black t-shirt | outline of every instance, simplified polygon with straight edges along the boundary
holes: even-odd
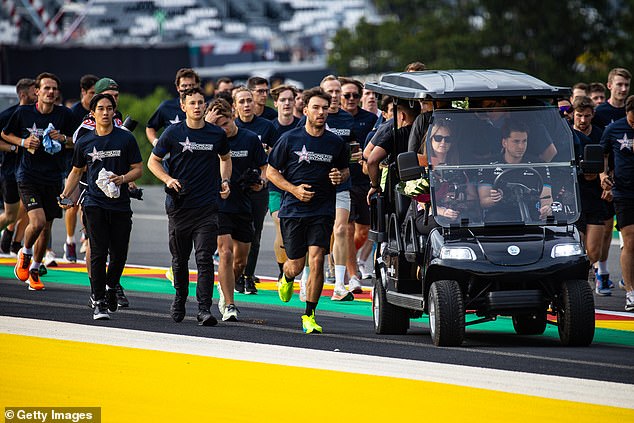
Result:
[[[628,199],[634,199],[634,149],[633,145],[634,137],[634,129],[628,124],[627,119],[624,117],[607,126],[604,131],[601,142],[604,152],[614,158],[614,185],[612,192],[615,199],[627,198]]]
[[[326,130],[331,132],[340,137],[348,144],[357,140],[353,130],[354,124],[354,120],[352,115],[344,110],[340,109],[335,113],[329,112],[326,121]],[[340,192],[350,190],[352,183],[352,178],[349,178],[347,181],[337,187],[335,191]],[[302,127],[306,125],[306,115],[300,121],[298,125]],[[352,174],[352,168],[351,170],[351,176]],[[361,166],[357,164],[356,166]]]
[[[618,108],[613,106],[607,101],[603,103],[596,107],[594,116],[592,122],[592,126],[597,126],[601,129],[605,129],[608,125],[622,118],[626,115],[624,106]]]
[[[18,148],[15,153],[7,152],[0,152],[0,175],[4,181],[15,181],[15,172],[19,159],[20,149]],[[0,115],[0,129],[5,127],[11,117],[19,105],[17,104],[4,110]]]
[[[71,106],[70,109],[73,116],[73,125],[76,129],[81,125],[84,119],[90,112],[84,108],[81,102],[77,102]]]
[[[9,120],[4,130],[5,133],[15,135],[21,138],[26,138],[32,133],[38,136],[41,142],[45,131],[50,123],[64,135],[70,135],[74,131],[71,111],[63,106],[55,105],[51,113],[43,114],[38,111],[37,105],[29,105],[19,106]],[[64,165],[63,146],[61,151],[52,155],[46,152],[41,144],[33,154],[25,150],[21,155],[20,163],[16,172],[16,180],[21,183],[45,185],[57,185],[61,183],[65,169]]]
[[[357,114],[353,116],[353,132],[356,138],[356,140],[360,145],[360,149],[364,148],[364,142],[368,134],[372,129],[377,120],[377,115],[359,108]],[[350,163],[351,180],[352,186],[361,186],[369,188],[369,177],[362,172],[362,166],[358,163]]]
[[[157,131],[164,127],[169,127],[170,125],[178,123],[185,120],[186,116],[180,106],[180,98],[173,98],[175,99],[166,100],[162,102],[154,113],[150,118],[146,126],[155,129]]]
[[[97,135],[95,131],[88,132],[78,140],[74,150],[73,159],[73,166],[80,168],[87,166],[86,173],[88,188],[82,204],[87,207],[91,206],[114,211],[131,211],[128,184],[119,185],[121,195],[117,198],[110,198],[97,186],[96,181],[100,171],[104,169],[118,175],[122,175],[130,171],[130,165],[142,162],[142,157],[135,138],[129,131],[113,126],[113,131],[109,134],[102,136]]]
[[[189,128],[184,120],[182,122],[169,126],[162,134],[152,152],[159,158],[164,158],[169,152],[170,156],[167,160],[167,168],[170,176],[180,181],[186,193],[177,199],[168,194],[166,198],[166,209],[168,213],[176,209],[195,208],[218,205],[221,178],[220,173],[220,157],[228,154],[230,150],[225,132],[217,126],[207,123],[203,128],[197,129]]]
[[[276,110],[268,106],[264,106],[264,108],[262,114],[258,116],[271,121],[277,118],[278,114]]]
[[[276,141],[285,133],[293,129],[297,128],[299,123],[300,119],[294,116],[291,124],[286,126],[281,124],[277,118],[271,121],[275,128],[276,129],[275,138]],[[268,184],[268,189],[271,191],[282,192],[276,185],[272,184]]]
[[[375,147],[381,147],[388,153],[387,160],[388,164],[394,162],[399,153],[406,152],[408,148],[409,137],[413,127],[412,125],[398,128],[396,132],[396,142],[391,131],[389,137],[382,137],[376,140],[379,144],[375,144]]]
[[[247,129],[255,133],[259,138],[262,144],[264,144],[270,148],[275,144],[276,140],[275,135],[276,131],[274,126],[272,122],[262,117],[255,116],[250,122],[244,122],[238,116],[235,120],[236,125],[240,128]]]
[[[294,185],[307,184],[311,186],[310,190],[316,193],[309,202],[302,202],[288,192],[283,193],[279,214],[279,218],[288,218],[326,216],[334,217],[335,211],[335,187],[328,176],[332,168],[343,169],[348,168],[349,162],[349,150],[346,143],[338,136],[326,130],[321,137],[314,137],[307,133],[304,127],[300,127],[283,134],[269,154],[269,165],[281,172],[285,179]]]
[[[252,213],[250,196],[242,190],[239,184],[240,177],[249,169],[258,169],[267,163],[267,156],[256,134],[246,129],[239,128],[237,133],[234,137],[228,138],[229,147],[231,151],[232,170],[231,181],[231,191],[228,198],[224,200],[220,198],[220,204],[219,211],[225,213],[248,214]]]
[[[520,214],[519,209],[516,205],[517,201],[510,192],[503,192],[503,196],[501,200],[490,208],[484,210],[485,220],[506,221],[516,219],[520,219]],[[551,187],[552,184],[550,175],[550,171],[548,167],[531,168],[530,163],[539,163],[540,159],[525,155],[520,163],[526,163],[528,166],[522,170],[522,176],[526,179],[526,183],[532,186],[530,181],[534,181],[535,175],[540,174],[544,186]],[[499,167],[482,169],[478,170],[478,185],[492,186],[499,175],[505,170],[503,165],[507,163],[502,155],[500,159],[491,163],[493,165],[499,164]],[[529,200],[534,200],[534,208],[532,203],[528,204],[535,220],[539,217],[540,201],[540,197],[541,193],[535,195]]]

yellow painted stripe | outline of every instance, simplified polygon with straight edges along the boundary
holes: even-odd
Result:
[[[558,422],[634,421],[634,410],[548,399],[423,381],[276,365],[165,352],[14,335],[0,334],[0,355],[3,359],[3,370],[0,374],[0,406],[102,406],[102,422],[167,422],[180,421],[295,422],[305,420],[320,422],[366,422],[398,419],[451,421],[530,422],[551,420],[555,415]],[[201,343],[215,341],[200,338]]]
[[[595,325],[598,328],[612,329],[616,330],[629,331],[634,331],[634,321],[622,320],[596,320]]]

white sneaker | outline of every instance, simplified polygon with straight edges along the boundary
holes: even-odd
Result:
[[[354,301],[354,295],[350,292],[345,289],[335,288],[331,297],[331,301]]]
[[[218,308],[222,316],[223,315],[224,316],[226,305],[224,295],[222,291],[221,285],[219,282],[217,285],[218,294],[219,294]]]
[[[300,279],[300,288],[299,297],[301,302],[306,302],[306,281],[305,281],[302,279]]]
[[[633,291],[626,293],[626,300],[625,311],[634,312],[634,291]]]
[[[238,320],[237,317],[238,312],[239,312],[237,308],[234,304],[230,304],[225,307],[222,317],[222,321],[230,321],[234,322]]]
[[[372,277],[372,272],[368,272],[368,270],[366,267],[364,262],[359,261],[358,264],[358,268],[361,275],[361,279],[371,279]]]
[[[358,277],[355,275],[350,278],[348,286],[349,291],[353,293],[354,294],[359,294],[363,293],[362,285]]]

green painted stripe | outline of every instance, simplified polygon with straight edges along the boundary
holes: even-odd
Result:
[[[168,279],[133,276],[122,276],[121,283],[128,292],[142,292],[173,295],[174,289]],[[301,311],[306,307],[299,299],[299,295],[295,294],[289,303],[284,304],[279,300],[277,291],[259,290],[257,295],[248,295],[236,294],[236,303],[246,303],[281,306],[285,306]],[[372,316],[371,303],[358,301],[346,302],[334,302],[325,296],[319,303],[319,310],[353,315]],[[44,284],[53,283],[88,286],[89,282],[85,273],[81,272],[58,270],[49,267],[47,275],[42,277]],[[631,332],[612,329],[596,328],[594,342],[634,346],[634,337]],[[495,321],[489,322],[467,327],[467,331],[480,331],[506,333],[514,333],[511,317],[500,317]],[[0,279],[15,279],[12,266],[0,266]],[[543,336],[559,339],[557,327],[549,324]],[[421,318],[412,320],[427,325],[427,315]],[[468,321],[476,319],[476,316],[467,316]],[[213,294],[217,299],[217,289]]]

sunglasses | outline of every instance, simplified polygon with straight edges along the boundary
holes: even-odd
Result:
[[[253,90],[253,91],[259,94],[266,94],[270,91],[267,89],[257,89]]]
[[[559,106],[559,108],[560,112],[567,113],[571,111],[572,110],[572,106],[565,105],[563,106]]]
[[[437,142],[438,143],[442,142],[443,140],[447,143],[451,143],[453,141],[451,136],[433,135],[432,137],[433,141]]]
[[[360,99],[361,95],[357,93],[345,93],[347,94],[343,94],[343,97],[348,100],[352,99],[352,98],[356,99]]]

